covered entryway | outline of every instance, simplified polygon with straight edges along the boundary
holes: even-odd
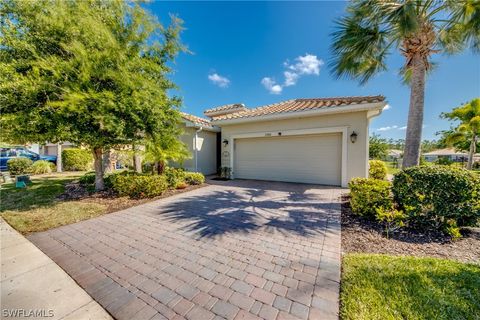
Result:
[[[300,135],[278,136],[234,139],[234,178],[251,179],[331,185],[341,186],[342,166],[342,133],[333,133]]]

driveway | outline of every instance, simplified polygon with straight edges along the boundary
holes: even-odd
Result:
[[[310,185],[239,180],[230,182],[219,182],[209,186],[82,222],[31,235],[29,239],[56,262],[116,319],[212,319],[216,317],[231,319],[334,319],[338,317],[338,295],[340,275],[340,206],[339,199],[342,189]]]

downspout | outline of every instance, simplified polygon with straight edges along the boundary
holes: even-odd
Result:
[[[198,152],[197,143],[198,133],[200,133],[203,129],[204,128],[200,126],[198,130],[196,130],[195,134],[194,143],[194,147],[195,153],[194,151],[195,163],[195,172],[198,172],[198,160],[197,162],[198,156]]]

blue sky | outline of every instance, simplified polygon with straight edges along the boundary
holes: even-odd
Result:
[[[164,23],[168,23],[168,13],[176,14],[185,21],[182,40],[192,53],[180,55],[173,67],[175,71],[171,77],[180,88],[176,94],[183,98],[185,112],[201,116],[206,108],[232,103],[243,103],[248,107],[255,107],[293,98],[383,94],[391,107],[371,122],[371,131],[388,138],[404,138],[409,100],[409,88],[401,83],[398,71],[404,60],[396,50],[388,59],[389,70],[377,76],[363,87],[353,80],[338,80],[332,77],[328,65],[331,56],[329,50],[334,21],[344,13],[345,3],[339,1],[319,2],[167,2],[155,1],[147,5],[148,9]],[[467,52],[453,56],[435,55],[434,60],[439,65],[427,79],[423,138],[434,139],[437,131],[449,128],[449,123],[439,118],[439,114],[480,95],[480,56]]]

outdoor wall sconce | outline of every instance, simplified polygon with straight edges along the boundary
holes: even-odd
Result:
[[[356,132],[354,130],[350,136],[350,139],[352,143],[355,143],[357,139],[357,135],[358,136]]]
[[[224,147],[228,147],[227,146],[229,142],[227,139],[224,139],[223,142]]]

